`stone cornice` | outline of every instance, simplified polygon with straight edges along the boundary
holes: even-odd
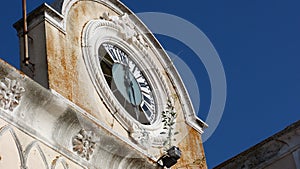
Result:
[[[6,79],[5,82],[10,82],[18,85],[14,85],[20,91],[17,97],[19,102],[11,109],[4,106],[0,107],[0,118],[6,121],[32,137],[42,142],[46,145],[80,165],[90,168],[120,168],[158,168],[155,164],[155,159],[149,159],[143,150],[131,143],[110,130],[103,124],[83,110],[76,106],[66,99],[54,92],[44,88],[29,78],[19,72],[4,62],[0,60],[0,79]],[[85,145],[83,147],[86,151],[81,150],[81,145]],[[15,87],[6,89],[14,91]]]
[[[65,33],[65,31],[63,28],[63,21],[64,17],[54,9],[50,6],[47,4],[45,3],[41,5],[33,11],[29,13],[27,18],[28,28],[28,32],[40,23],[44,21],[47,21],[62,32]],[[23,34],[23,19],[18,20],[13,26],[17,31],[19,36]]]
[[[277,160],[283,157],[292,152],[300,150],[300,121],[298,121],[283,130],[261,142],[245,151],[228,160],[217,166],[213,169],[221,169],[242,168],[246,169],[251,168],[255,169],[258,168],[263,168],[273,163]]]

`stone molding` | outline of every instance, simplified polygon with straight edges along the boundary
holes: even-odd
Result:
[[[1,72],[0,77],[6,77],[10,79],[16,79],[22,85],[25,90],[20,100],[18,107],[14,109],[12,113],[0,108],[0,118],[32,137],[36,139],[45,145],[71,160],[78,165],[93,169],[104,168],[121,169],[132,168],[157,168],[154,157],[150,158],[147,152],[137,146],[127,139],[120,136],[116,133],[112,131],[105,125],[80,108],[61,96],[44,88],[29,78],[19,73],[19,72],[2,61],[0,61]],[[74,151],[72,141],[76,136],[81,137],[80,135],[87,135],[90,142],[95,142],[95,148],[93,145],[92,155],[87,159],[85,154],[83,159],[81,155]],[[20,159],[26,159],[26,152],[30,151],[30,147],[34,147],[38,150],[36,143],[32,143],[27,150],[19,149],[19,152],[25,152],[25,156]],[[102,139],[89,139],[91,135]],[[0,135],[4,132],[4,128],[1,128]],[[78,131],[84,131],[88,131],[86,134]],[[41,154],[42,160],[43,155]]]
[[[66,33],[64,25],[64,16],[62,15],[54,9],[49,5],[45,3],[44,3],[33,11],[29,13],[27,18],[28,26],[28,32],[42,22],[46,21],[56,28],[61,32],[65,34]],[[14,23],[13,27],[17,30],[19,38],[20,37],[23,35],[23,19],[20,19],[20,20],[15,23]]]
[[[229,169],[233,168],[252,169],[257,169],[264,168],[292,153],[294,156],[295,164],[299,165],[295,156],[295,152],[299,152],[300,146],[300,137],[299,133],[297,133],[300,129],[300,120],[280,132],[272,136],[267,139],[236,156],[221,164],[213,169]]]
[[[296,168],[300,168],[300,147],[299,145],[298,149],[297,149],[293,152],[293,156],[295,161]]]

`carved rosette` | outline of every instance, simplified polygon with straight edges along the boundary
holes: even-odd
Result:
[[[85,129],[81,129],[78,133],[78,134],[75,135],[72,140],[73,150],[75,152],[81,157],[87,159],[85,160],[89,160],[91,157],[94,151],[96,146],[96,142],[93,140],[95,140],[93,132],[84,130]]]
[[[25,91],[25,89],[19,85],[21,84],[16,80],[12,80],[8,78],[5,78],[0,80],[0,107],[5,110],[9,110],[12,111],[19,105],[22,95]]]
[[[102,19],[110,22],[114,24],[115,26],[119,31],[123,40],[127,41],[127,42],[135,44],[146,56],[148,55],[147,51],[149,46],[144,39],[142,35],[142,34],[131,20],[126,12],[122,15],[118,16],[110,16],[108,12],[104,12],[102,17],[99,17]]]

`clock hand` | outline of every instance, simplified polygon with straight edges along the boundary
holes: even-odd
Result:
[[[124,77],[125,82],[124,82],[126,85],[126,87],[130,85],[130,81],[129,77],[130,79],[129,75],[129,71],[126,65],[124,68],[123,66],[125,73],[125,79]]]
[[[137,111],[137,106],[136,106],[137,104],[135,96],[135,93],[132,81],[130,78],[130,76],[129,67],[127,63],[125,66],[125,79],[124,77],[125,83],[125,88],[126,86],[128,96],[131,103],[132,105],[133,103],[135,113],[136,115],[136,119],[139,120],[140,113],[141,112]],[[133,97],[133,101],[132,99]]]
[[[130,84],[133,97],[134,106],[134,110],[136,115],[137,120],[139,120],[140,113],[141,112],[137,111],[137,104],[135,96],[135,91],[134,90],[132,81],[131,80]]]
[[[129,98],[130,103],[131,101],[131,95],[130,91],[131,91],[130,85],[130,81],[129,72],[127,66],[122,68],[124,68],[125,75],[124,76],[124,84],[127,91],[127,94]]]
[[[136,102],[134,89],[132,80],[130,78],[129,72],[129,68],[128,64],[126,64],[125,69],[125,75],[126,73],[125,78],[126,79],[128,86],[129,84],[132,94],[133,98],[133,102],[136,107]]]
[[[131,103],[132,101],[131,93],[132,91],[130,87],[126,87],[127,91],[127,94],[129,98],[130,103],[133,104]]]

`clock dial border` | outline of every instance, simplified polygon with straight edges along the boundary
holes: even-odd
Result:
[[[114,44],[105,42],[99,46],[99,58],[102,71],[107,71],[107,73],[103,73],[107,82],[111,89],[113,93],[117,98],[122,106],[126,109],[126,111],[138,121],[143,124],[150,125],[154,122],[156,109],[154,95],[151,85],[140,68],[122,48]],[[124,84],[127,91],[125,92],[119,88],[124,87],[119,82],[115,83],[118,78],[115,80],[115,74],[114,70],[117,71],[118,75],[123,73],[121,69],[125,69],[125,72],[128,72],[127,78],[123,78],[122,82],[128,78],[133,77],[133,80],[130,80],[130,82],[126,82],[131,84],[130,88],[127,88],[129,84]],[[136,114],[136,118],[128,111],[132,111],[133,108]],[[138,104],[136,101],[136,96],[135,98],[137,91],[139,97],[138,100]],[[138,91],[133,88],[133,84],[137,84],[134,86],[138,87]],[[126,104],[132,104],[132,107],[131,106]],[[125,93],[129,90],[129,93]],[[145,114],[139,114],[143,112]],[[141,117],[143,119],[138,119]]]
[[[165,78],[161,71],[153,62],[151,58],[142,47],[131,39],[127,39],[121,34],[119,29],[113,22],[99,19],[100,20],[92,20],[88,22],[84,28],[82,38],[82,47],[83,57],[90,77],[100,97],[108,107],[110,112],[129,133],[135,133],[137,129],[142,129],[151,133],[151,135],[159,135],[163,125],[161,121],[161,113],[164,109],[168,99],[170,98],[170,92],[164,78]],[[152,125],[144,125],[138,122],[129,115],[128,114],[115,98],[105,80],[101,70],[99,67],[98,52],[99,46],[104,43],[112,43],[122,48],[131,58],[136,63],[138,63],[146,78],[151,85],[153,90],[156,107],[156,117]],[[150,42],[150,48],[154,54],[160,53],[156,51]],[[156,143],[157,145],[162,143]]]

